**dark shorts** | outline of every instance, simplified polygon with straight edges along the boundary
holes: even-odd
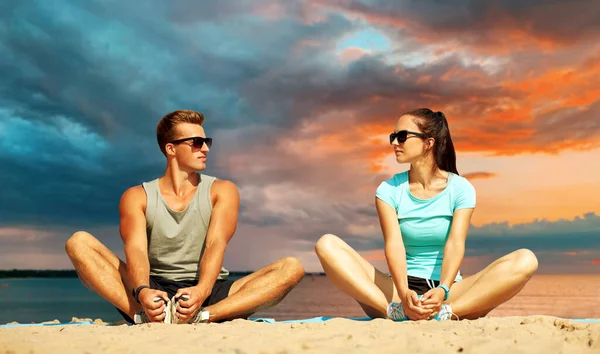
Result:
[[[436,287],[441,283],[437,280],[434,280],[415,277],[408,275],[408,286],[410,290],[414,290],[418,295],[422,295],[431,289]]]
[[[169,298],[172,298],[180,288],[185,288],[197,285],[197,281],[175,281],[158,277],[150,276],[150,288],[167,292]],[[225,279],[226,280],[217,279],[212,289],[211,293],[202,305],[204,307],[212,305],[228,297],[230,289],[234,281]],[[133,324],[135,322],[125,313],[117,308],[117,310],[123,317],[126,321]]]

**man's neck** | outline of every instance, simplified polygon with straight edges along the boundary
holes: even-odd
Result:
[[[183,197],[191,190],[197,187],[199,182],[199,175],[196,171],[191,172],[187,172],[175,167],[167,166],[165,173],[160,179],[161,189],[164,193],[172,194],[178,197]]]

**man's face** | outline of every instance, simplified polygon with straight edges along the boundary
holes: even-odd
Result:
[[[192,138],[206,138],[206,135],[202,126],[196,124],[186,123],[181,123],[176,126],[175,129],[177,133],[174,141],[181,141],[171,144],[166,147],[169,155],[174,156],[182,170],[203,171],[206,167],[207,154],[210,150],[208,142],[202,140],[205,139],[191,139]],[[191,138],[183,141],[180,140]]]

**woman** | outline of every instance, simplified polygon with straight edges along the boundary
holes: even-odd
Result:
[[[453,319],[475,319],[483,316],[518,293],[537,270],[537,259],[531,251],[524,249],[517,250],[497,260],[478,273],[463,279],[459,271],[464,255],[467,232],[476,202],[475,190],[469,181],[459,175],[456,166],[456,157],[447,121],[443,113],[424,108],[403,114],[398,120],[390,139],[398,163],[410,163],[410,169],[381,183],[376,192],[376,207],[385,242],[385,252],[390,274],[385,274],[376,269],[339,237],[329,234],[322,236],[316,245],[316,252],[329,279],[342,291],[357,300],[367,315],[372,318],[389,318],[394,320]]]

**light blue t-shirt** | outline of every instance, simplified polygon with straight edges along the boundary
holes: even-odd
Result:
[[[413,196],[409,189],[408,176],[408,171],[397,174],[380,184],[376,192],[377,197],[394,208],[397,213],[401,232],[406,252],[407,274],[413,276],[427,279],[440,280],[444,248],[451,228],[453,215],[455,210],[467,208],[474,208],[476,204],[476,192],[471,183],[465,178],[455,174],[449,173],[449,180],[447,186],[441,193],[430,199],[420,199]],[[461,280],[462,277],[459,270],[455,281]]]

